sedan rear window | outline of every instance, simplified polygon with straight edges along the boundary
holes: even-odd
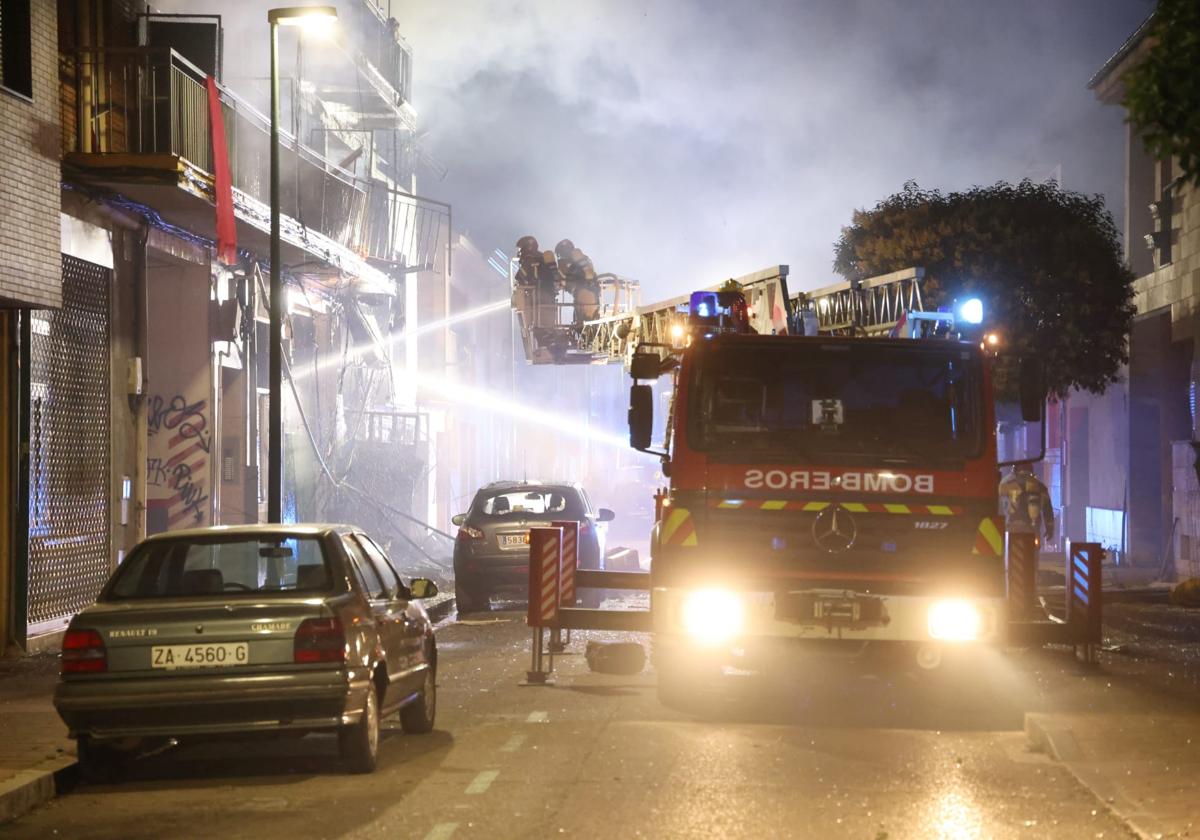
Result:
[[[500,491],[480,491],[473,505],[473,512],[485,518],[498,519],[551,519],[582,520],[587,513],[578,492],[572,487],[525,487]]]
[[[327,591],[331,588],[332,577],[319,540],[315,538],[291,537],[284,539],[268,537],[263,539],[187,540],[157,541],[141,545],[119,569],[107,594],[107,599],[189,597],[216,597],[283,592]]]

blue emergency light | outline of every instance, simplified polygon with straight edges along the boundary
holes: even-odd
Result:
[[[710,292],[693,292],[690,297],[690,313],[696,317],[705,319],[710,318],[718,314],[718,305],[716,293]]]
[[[688,324],[693,333],[707,338],[718,333],[739,333],[752,332],[749,323],[749,314],[744,296],[739,290],[693,292],[690,296],[688,307]]]
[[[983,302],[978,298],[970,298],[963,302],[959,308],[959,317],[965,323],[973,325],[978,325],[982,323],[984,315],[984,311]]]

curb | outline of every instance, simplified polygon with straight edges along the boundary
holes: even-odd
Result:
[[[1052,715],[1025,713],[1024,729],[1031,746],[1042,751],[1064,766],[1079,783],[1096,797],[1099,802],[1125,824],[1130,831],[1142,840],[1155,840],[1172,834],[1171,830],[1136,802],[1128,798],[1105,772],[1101,763],[1087,758],[1070,728],[1056,721]]]
[[[452,613],[456,604],[456,598],[452,593],[443,598],[436,599],[433,603],[426,606],[426,611],[431,622],[436,625]]]
[[[42,768],[18,771],[12,778],[0,783],[0,825],[14,821],[73,786],[77,776],[77,763],[75,759],[63,757],[46,763]]]
[[[78,778],[77,759],[64,757],[45,763],[42,767],[18,771],[12,777],[0,783],[0,826],[16,820],[74,786]],[[427,606],[427,612],[431,621],[436,624],[452,614],[456,603],[456,598],[452,594]]]

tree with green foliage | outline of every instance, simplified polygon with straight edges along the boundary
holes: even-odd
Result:
[[[1050,392],[1061,395],[1074,387],[1098,393],[1115,381],[1128,358],[1127,337],[1134,312],[1131,273],[1123,262],[1118,232],[1101,196],[1090,197],[1059,189],[1055,183],[1036,184],[1026,180],[1016,185],[1005,183],[948,193],[921,189],[914,181],[870,210],[857,211],[835,245],[834,271],[853,281],[918,265],[926,270],[922,291],[926,308],[949,308],[957,300],[978,297],[984,302],[987,328],[998,333],[1007,349],[1042,359]],[[999,386],[1003,399],[1012,398],[1014,382],[1003,376]]]
[[[1148,151],[1158,159],[1178,158],[1184,177],[1200,186],[1200,2],[1196,0],[1159,0],[1152,24],[1145,37],[1151,45],[1143,59],[1126,73],[1124,104],[1129,114],[1129,119],[1142,138]]]

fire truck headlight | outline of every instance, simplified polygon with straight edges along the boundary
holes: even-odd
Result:
[[[932,638],[941,641],[960,642],[976,640],[981,634],[983,629],[983,617],[977,607],[968,601],[959,599],[936,601],[930,608],[928,614],[928,632]]]
[[[683,628],[692,639],[704,645],[717,645],[729,641],[742,631],[744,623],[744,606],[740,597],[733,592],[719,589],[705,589],[689,593],[683,603],[682,616]]]

